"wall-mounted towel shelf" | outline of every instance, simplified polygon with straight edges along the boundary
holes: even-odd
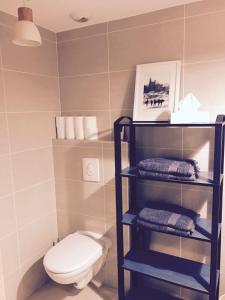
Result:
[[[118,272],[119,300],[135,300],[140,299],[145,300],[178,300],[178,298],[168,296],[153,290],[149,287],[145,287],[140,284],[140,278],[138,274],[192,290],[208,295],[210,300],[219,300],[219,290],[221,243],[222,206],[224,161],[224,135],[225,115],[218,115],[215,123],[209,123],[171,124],[168,122],[135,122],[129,117],[120,117],[114,124],[115,160],[116,190],[117,230]],[[211,244],[211,260],[210,264],[201,263],[174,256],[153,251],[140,247],[138,241],[139,230],[136,224],[137,217],[139,210],[137,203],[137,183],[141,180],[150,180],[171,183],[191,185],[212,188],[213,193],[212,206],[212,219],[199,218],[196,224],[194,232],[190,235],[183,238],[206,242]],[[215,132],[213,172],[201,172],[199,178],[194,181],[176,180],[166,179],[148,178],[140,176],[138,171],[136,157],[136,138],[137,132],[136,128],[144,127],[149,129],[161,127],[166,128],[188,127],[195,128],[213,128]],[[121,135],[126,127],[126,133],[129,138],[129,160],[130,164],[127,168],[122,170],[122,161],[121,148],[122,142]],[[125,214],[123,208],[122,189],[123,177],[128,178],[129,186],[129,209]],[[130,229],[130,250],[125,256],[123,241],[123,225],[128,225]],[[129,271],[131,275],[131,283],[130,290],[125,293],[124,274],[125,270]],[[167,233],[165,234],[178,235],[173,233]],[[158,230],[150,230],[156,232],[161,232]]]

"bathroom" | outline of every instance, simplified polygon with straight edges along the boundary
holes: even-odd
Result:
[[[178,101],[191,94],[201,105],[199,109],[210,114],[210,122],[214,124],[217,116],[225,113],[225,0],[148,0],[130,1],[76,0],[72,1],[48,0],[0,0],[0,300],[40,300],[45,299],[64,300],[107,300],[162,299],[150,293],[143,296],[139,293],[129,298],[129,290],[133,279],[129,271],[125,271],[125,283],[118,279],[119,260],[118,251],[123,243],[127,252],[131,243],[129,226],[124,226],[124,234],[120,235],[118,197],[122,192],[124,211],[128,211],[130,179],[123,178],[122,182],[115,178],[115,167],[114,122],[122,116],[133,117],[137,82],[136,65],[176,62],[180,69]],[[168,156],[196,160],[201,172],[215,171],[214,156],[215,137],[213,129],[207,126],[200,128],[183,126],[163,127],[152,127],[136,134],[138,144],[137,158],[147,158],[148,151],[156,156]],[[211,186],[174,183],[166,181],[139,181],[137,187],[140,197],[171,202],[195,211],[209,221],[212,217],[212,200],[215,196]],[[66,243],[71,235],[78,240],[72,242],[71,256],[77,264],[90,255],[98,248],[101,253],[99,270],[80,286],[75,281],[64,284],[51,275],[46,266],[48,255]],[[156,232],[151,232],[151,250],[210,265],[211,246],[200,238],[193,239]],[[168,275],[168,280],[159,280],[154,276],[139,278],[144,284],[163,293],[163,299],[204,300],[217,300],[225,294],[225,263],[224,248],[225,234],[222,225],[222,237],[219,293],[215,296],[186,287],[186,283],[178,285]],[[56,133],[57,120],[64,120],[70,116],[77,121],[81,115],[85,120],[93,116],[97,133],[94,139],[73,139],[59,138],[59,127]],[[33,48],[25,39],[19,46],[17,38],[27,30],[18,31],[18,22],[28,22],[35,31]],[[131,154],[128,147],[129,135],[124,131],[121,153],[122,168],[128,167]],[[84,179],[85,172],[84,161],[89,158],[94,166],[95,180]],[[128,292],[125,299],[122,295],[121,289]],[[18,21],[18,10],[22,7],[28,8],[20,12]],[[68,266],[72,267],[72,260],[67,259]],[[85,236],[84,248],[80,248]],[[96,234],[90,237],[87,232]],[[31,16],[31,8],[33,13],[33,22]]]

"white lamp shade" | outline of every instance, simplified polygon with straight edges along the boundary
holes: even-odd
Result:
[[[42,43],[42,41],[40,33],[37,27],[33,22],[25,20],[21,20],[16,23],[15,28],[14,34],[13,43],[20,46],[24,46],[33,47],[40,46]]]

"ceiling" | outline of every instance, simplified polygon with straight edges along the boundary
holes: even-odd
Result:
[[[0,10],[13,15],[17,15],[17,7],[24,6],[24,3],[32,8],[34,12],[34,19],[35,23],[56,32],[72,29],[95,24],[103,22],[122,18],[136,15],[160,9],[198,1],[200,0],[0,0]],[[73,21],[69,16],[73,12],[74,12],[80,15],[88,14],[91,16],[89,22],[81,24]]]

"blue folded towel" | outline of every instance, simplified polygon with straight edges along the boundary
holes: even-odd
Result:
[[[179,206],[156,201],[157,202],[148,202],[146,207],[142,209],[138,215],[137,224],[149,228],[160,230],[166,232],[173,232],[185,235],[189,235],[194,231],[196,222],[199,215],[193,211]]]
[[[184,180],[194,180],[198,177],[199,173],[199,169],[196,162],[193,160],[183,160],[167,158],[159,157],[155,157],[157,158],[151,158],[140,161],[138,164],[139,171],[142,176],[157,177],[173,179],[177,179],[181,178]]]

